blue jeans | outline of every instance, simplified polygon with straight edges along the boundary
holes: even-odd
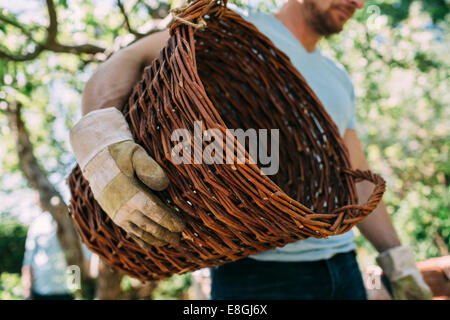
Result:
[[[296,300],[367,300],[366,294],[361,273],[357,264],[355,251],[336,254],[331,259],[308,262],[284,262],[260,261],[250,258],[246,258],[210,269],[212,282],[211,295],[211,300],[234,299],[249,299]]]

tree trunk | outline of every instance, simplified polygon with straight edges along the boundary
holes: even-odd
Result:
[[[68,207],[64,202],[62,197],[48,179],[46,174],[39,164],[33,152],[33,147],[21,116],[21,105],[17,103],[9,103],[7,112],[10,128],[16,143],[20,169],[22,171],[30,186],[38,192],[41,209],[49,212],[57,223],[57,235],[68,265],[78,265],[82,271],[86,271],[83,261],[83,255],[79,239],[68,212]]]
[[[116,300],[122,298],[122,291],[120,285],[123,275],[117,271],[113,270],[112,268],[107,265],[100,259],[99,264],[99,275],[97,281],[97,286],[95,295],[95,299],[104,300]]]
[[[33,147],[21,116],[21,104],[14,102],[8,104],[7,114],[10,130],[15,141],[19,160],[19,166],[30,186],[38,192],[39,196],[41,209],[50,213],[56,222],[57,226],[57,236],[68,266],[75,265],[79,267],[81,271],[81,292],[83,296],[87,293],[92,291],[92,279],[90,279],[88,266],[85,262],[82,251],[80,238],[73,224],[72,218],[70,217],[68,207],[60,194],[48,179],[47,175],[39,163],[33,152]],[[113,293],[120,297],[120,281],[112,281],[106,289],[111,298]],[[99,273],[98,279],[99,283],[108,282],[102,277],[111,278],[107,273]],[[99,288],[96,292],[101,296],[105,295]]]

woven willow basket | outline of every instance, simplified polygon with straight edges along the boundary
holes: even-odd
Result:
[[[288,56],[275,47],[271,41],[237,13],[227,8],[226,1],[197,0],[178,13],[170,25],[170,38],[160,54],[145,70],[141,81],[136,85],[123,110],[135,139],[164,169],[171,182],[167,190],[154,193],[169,206],[184,216],[187,225],[179,245],[156,247],[149,251],[142,249],[106,216],[93,197],[88,184],[77,166],[68,178],[72,195],[70,211],[85,244],[108,264],[131,276],[142,280],[161,279],[176,273],[183,273],[222,264],[309,237],[321,238],[346,232],[369,215],[379,203],[385,190],[385,182],[380,176],[367,171],[351,170],[348,155],[336,126],[302,76],[291,63]],[[274,176],[263,176],[257,164],[173,164],[170,153],[175,143],[170,140],[171,134],[176,128],[186,128],[192,132],[194,121],[203,121],[203,130],[215,128],[224,133],[227,128],[280,129],[280,171]],[[369,180],[376,186],[366,204],[359,206],[355,185],[358,180]],[[236,142],[237,148],[245,148]]]

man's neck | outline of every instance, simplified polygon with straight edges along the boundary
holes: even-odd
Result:
[[[303,13],[302,4],[296,1],[288,1],[277,11],[272,15],[279,20],[298,40],[308,52],[312,52],[315,50],[318,43],[321,37],[308,23]]]

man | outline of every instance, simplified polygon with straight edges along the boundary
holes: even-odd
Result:
[[[169,36],[167,29],[143,39],[119,52],[99,67],[87,84],[83,94],[83,117],[71,131],[71,143],[78,162],[82,168],[84,176],[89,180],[95,197],[106,212],[144,248],[178,242],[184,225],[182,219],[162,204],[149,190],[163,190],[169,183],[161,169],[133,140],[122,114],[113,107],[119,108],[132,87],[140,77],[142,68],[156,58]],[[216,299],[367,299],[355,256],[353,235],[351,231],[345,234],[323,239],[310,238],[218,267],[211,269],[212,287],[211,298]],[[356,10],[363,7],[364,0],[289,0],[273,15],[252,11],[245,17],[287,54],[315,92],[337,125],[348,149],[353,169],[369,169],[356,130],[353,86],[345,71],[320,53],[317,44],[321,38],[341,31],[346,21],[350,19]],[[382,202],[367,219],[357,226],[380,253],[378,260],[392,286],[394,298],[403,299],[413,298],[422,299],[430,298],[430,292],[416,267],[411,247],[401,245],[385,207]],[[369,182],[357,183],[359,199],[367,199],[373,187]],[[148,188],[142,186],[137,179],[144,183]]]

